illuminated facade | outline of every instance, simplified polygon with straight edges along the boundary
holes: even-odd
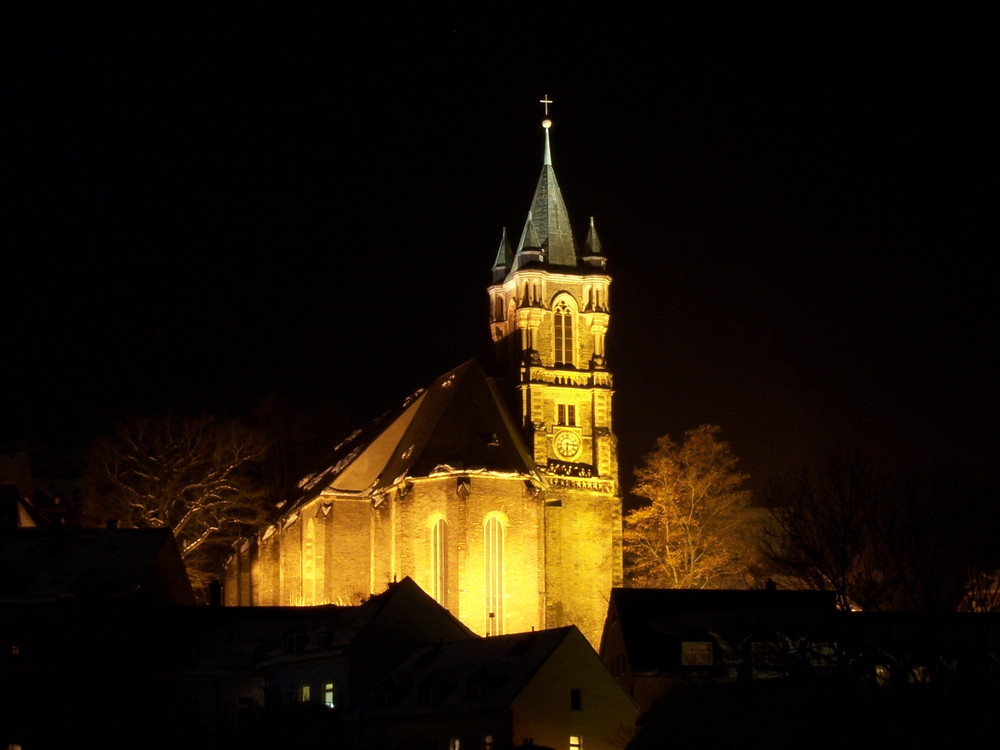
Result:
[[[611,587],[622,585],[621,506],[618,488],[616,444],[611,422],[612,378],[606,367],[605,338],[609,321],[609,277],[592,219],[582,252],[577,247],[552,163],[546,119],[544,164],[520,241],[512,249],[505,232],[491,274],[489,324],[503,378],[490,378],[475,359],[465,363],[416,393],[393,414],[342,443],[332,466],[301,481],[302,495],[259,535],[244,541],[227,568],[227,603],[267,605],[350,603],[383,590],[390,581],[409,576],[477,633],[493,635],[574,624],[596,645],[600,636]]]

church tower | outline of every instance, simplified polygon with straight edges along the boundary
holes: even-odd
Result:
[[[504,231],[493,267],[493,284],[489,287],[491,332],[499,361],[514,391],[515,414],[538,469],[546,481],[546,540],[547,622],[580,622],[596,616],[593,611],[584,614],[584,601],[593,601],[595,583],[622,585],[621,518],[616,440],[612,428],[613,377],[606,367],[605,340],[610,320],[609,291],[611,280],[592,217],[582,251],[576,243],[564,199],[553,168],[550,137],[551,119],[543,120],[544,160],[528,215],[515,250]],[[547,111],[550,100],[542,99]]]
[[[605,361],[605,340],[610,314],[605,259],[592,221],[582,250],[578,249],[553,167],[546,118],[544,163],[525,226],[515,251],[504,234],[489,289],[491,329],[507,384],[489,377],[481,363],[473,359],[455,367],[368,426],[351,434],[335,449],[328,465],[300,480],[298,494],[281,505],[267,524],[239,543],[226,568],[226,603],[281,606],[358,602],[385,589],[389,582],[408,576],[476,633],[494,635],[575,624],[597,648],[612,588],[622,584],[621,505],[618,489],[616,441],[612,429],[612,378]]]

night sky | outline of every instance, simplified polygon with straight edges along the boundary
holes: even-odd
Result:
[[[35,4],[5,14],[1,41],[6,57],[3,226],[3,373],[0,438],[41,438],[54,444],[81,445],[133,411],[241,411],[269,396],[365,422],[471,356],[489,357],[486,287],[503,226],[519,236],[542,162],[541,95],[551,97],[553,163],[580,240],[593,214],[613,275],[609,365],[616,378],[615,417],[625,485],[635,462],[660,436],[716,422],[756,482],[845,445],[989,470],[998,456],[993,254],[996,250],[995,58],[992,19],[946,8],[916,11],[899,2],[849,11],[840,6],[671,4],[644,11],[617,4],[590,11],[548,3],[473,16],[473,5],[417,11],[412,4],[318,3],[309,11],[276,3],[207,3],[157,9],[146,3]]]

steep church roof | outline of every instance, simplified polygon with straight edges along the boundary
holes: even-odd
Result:
[[[304,480],[305,501],[325,490],[374,494],[409,478],[452,472],[489,472],[537,478],[535,466],[526,446],[496,388],[477,360],[473,359],[444,374],[430,386],[412,395],[399,410],[363,433],[358,433],[339,450],[336,462],[326,470]]]

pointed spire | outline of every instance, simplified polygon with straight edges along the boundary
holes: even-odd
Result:
[[[493,267],[493,280],[498,282],[505,278],[509,273],[530,263],[543,263],[553,266],[575,268],[582,262],[591,267],[604,268],[605,261],[592,219],[583,258],[578,252],[566,206],[552,164],[552,155],[550,131],[553,123],[548,117],[548,106],[553,103],[546,94],[540,102],[545,106],[545,118],[542,122],[544,138],[543,166],[533,197],[530,210],[516,250],[511,259],[506,230]]]
[[[590,223],[583,254],[582,259],[588,265],[603,268],[606,266],[606,258],[603,256],[601,244],[594,222],[594,218],[590,216]]]
[[[518,246],[518,254],[525,250],[534,250],[542,248],[535,226],[533,219],[533,212],[529,211]]]
[[[519,268],[531,262],[538,262],[542,260],[543,254],[542,246],[539,240],[533,219],[532,212],[529,211],[517,249],[515,267]]]
[[[601,255],[601,245],[600,240],[597,234],[593,217],[590,217],[590,221],[588,233],[585,244],[585,255]]]
[[[513,254],[509,241],[506,227],[504,227],[500,244],[493,267],[493,278],[494,282],[502,281],[512,267],[513,259]]]
[[[533,198],[531,211],[537,232],[546,251],[546,259],[549,264],[560,266],[577,266],[577,253],[567,209],[553,168],[549,132],[553,122],[546,118],[542,124],[545,134],[545,147],[542,170]]]

